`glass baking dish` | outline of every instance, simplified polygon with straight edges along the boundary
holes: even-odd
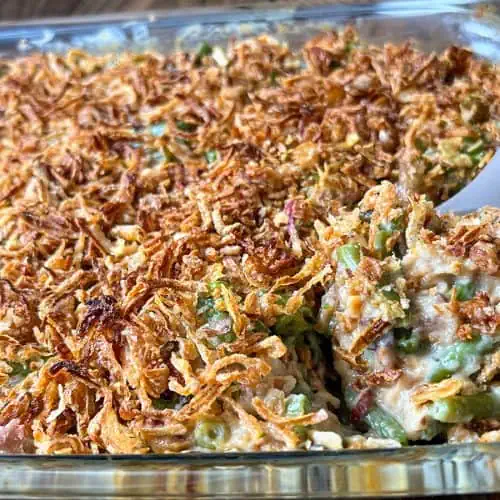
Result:
[[[500,444],[474,444],[415,446],[401,449],[328,452],[306,452],[155,455],[139,456],[0,456],[0,498],[240,498],[275,497],[296,498],[395,496],[483,493],[500,491]],[[35,51],[61,52],[77,47],[96,53],[126,50],[138,51],[152,49],[166,52],[184,47],[193,48],[205,40],[223,45],[231,38],[268,33],[296,48],[319,31],[348,24],[355,25],[365,40],[378,44],[388,41],[401,42],[410,38],[425,50],[440,50],[451,44],[468,45],[480,56],[493,61],[500,61],[500,20],[492,7],[459,0],[443,2],[383,2],[349,5],[290,4],[184,10],[45,20],[22,23],[0,23],[0,56],[13,57]]]

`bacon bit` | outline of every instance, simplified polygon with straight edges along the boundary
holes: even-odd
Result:
[[[459,339],[463,341],[468,341],[473,339],[473,330],[471,325],[469,324],[463,324],[458,327],[457,332],[456,334]]]
[[[500,420],[493,418],[488,418],[490,419],[474,420],[464,424],[466,428],[481,435],[482,434],[487,432],[496,431],[500,430]]]
[[[447,246],[446,248],[448,252],[457,257],[464,257],[472,246],[477,242],[482,231],[483,230],[481,226],[470,228],[466,226],[460,225],[455,232],[448,239]]]
[[[355,423],[360,422],[370,410],[372,406],[374,401],[374,397],[373,393],[370,389],[366,389],[361,392],[354,406],[351,411],[351,421]]]
[[[402,374],[402,370],[396,369],[384,369],[386,370],[377,371],[369,373],[364,379],[367,385],[372,387],[389,385],[393,383],[400,378]]]
[[[480,240],[479,242],[475,243],[470,250],[469,255],[472,261],[484,272],[492,275],[497,273],[499,268],[497,252],[495,245],[492,243],[488,243]]]

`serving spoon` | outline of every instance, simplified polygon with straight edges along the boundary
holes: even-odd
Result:
[[[461,214],[473,212],[485,206],[500,207],[500,150],[497,150],[493,158],[472,181],[455,195],[437,207],[438,213],[442,214],[450,212]]]

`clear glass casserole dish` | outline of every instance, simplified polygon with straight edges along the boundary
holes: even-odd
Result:
[[[414,446],[402,449],[329,452],[324,451],[256,454],[184,454],[180,455],[48,457],[40,456],[0,456],[0,498],[174,498],[309,497],[316,498],[333,496],[354,497],[427,495],[494,492],[500,490],[500,444],[468,444],[464,445]],[[231,37],[246,37],[268,32],[296,49],[309,38],[326,28],[352,24],[356,26],[362,38],[372,43],[397,42],[413,39],[423,50],[440,50],[451,44],[467,45],[479,56],[495,61],[500,61],[500,19],[489,9],[463,1],[450,2],[383,2],[367,5],[285,5],[194,10],[53,20],[15,24],[4,23],[0,32],[0,54],[12,57],[35,51],[62,52],[75,47],[94,52],[154,49],[167,52],[179,47],[196,48],[203,40],[222,45]]]

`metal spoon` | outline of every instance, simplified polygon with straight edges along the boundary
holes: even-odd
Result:
[[[485,206],[500,207],[500,150],[498,150],[492,159],[477,176],[473,181],[451,198],[437,207],[438,213],[443,214],[447,212],[462,213],[466,213],[475,211]]]

